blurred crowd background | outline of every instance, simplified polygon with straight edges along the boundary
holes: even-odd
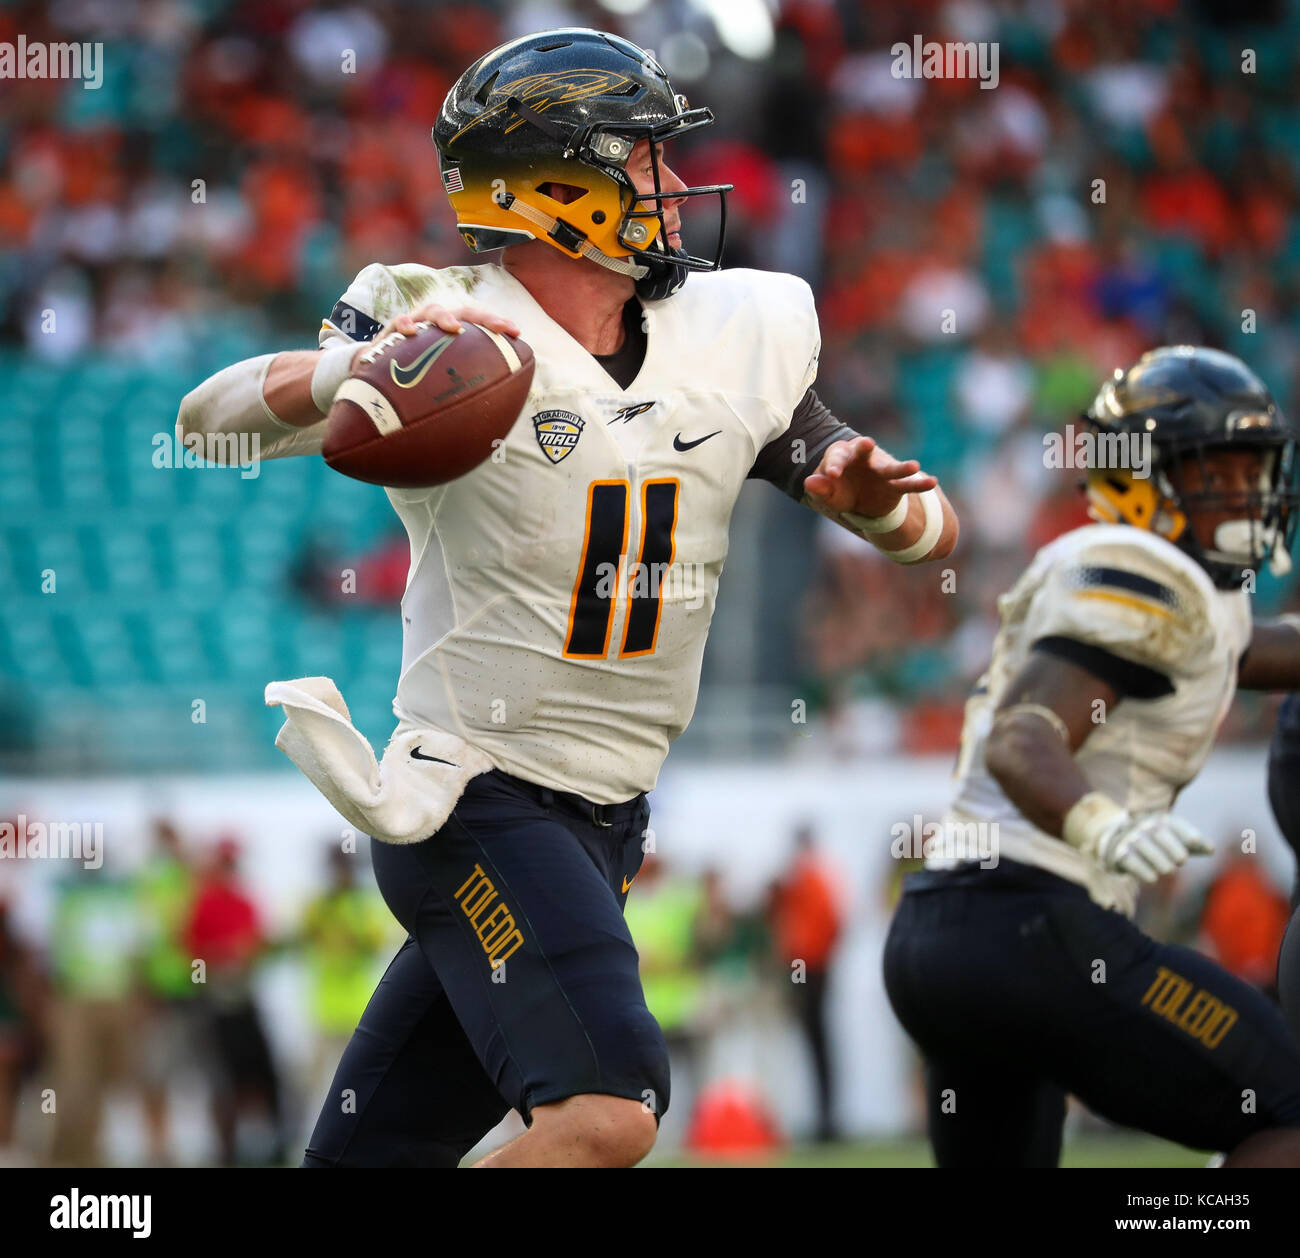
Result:
[[[9,764],[44,771],[52,746],[67,769],[246,768],[275,763],[260,692],[267,678],[323,673],[337,678],[364,732],[383,737],[400,644],[391,598],[405,575],[405,541],[381,494],[308,461],[266,465],[257,479],[156,468],[156,437],[170,433],[180,396],[219,365],[277,347],[307,346],[348,280],[369,261],[467,262],[440,186],[428,130],[446,90],[472,58],[509,36],[567,22],[615,28],[655,50],[687,96],[714,109],[717,125],[673,154],[689,182],[734,182],[727,262],[801,273],[817,290],[825,345],[818,389],[838,415],[941,476],[964,521],[954,592],[891,566],[761,484],[747,487],[705,677],[705,697],[689,741],[768,751],[789,743],[791,690],[806,698],[837,754],[954,746],[964,693],[983,664],[995,624],[994,601],[1040,544],[1083,518],[1075,473],[1045,468],[1040,437],[1074,418],[1107,373],[1158,342],[1196,340],[1244,355],[1292,409],[1297,385],[1299,90],[1293,68],[1300,4],[1121,0],[864,4],[821,0],[472,4],[67,0],[0,6],[0,38],[103,40],[104,86],[26,80],[0,93],[0,475],[8,594],[0,610],[0,737]],[[999,84],[893,78],[889,46],[914,37],[997,41]],[[1262,703],[1241,702],[1228,735],[1266,729]],[[193,699],[206,702],[204,737],[192,732]],[[356,593],[343,594],[342,570],[356,571]],[[1286,594],[1266,580],[1266,606]]]
[[[306,0],[0,0],[0,39],[103,41],[104,82],[0,82],[0,778],[285,770],[261,694],[267,681],[317,673],[337,679],[359,728],[380,745],[391,729],[407,543],[381,492],[330,473],[318,459],[268,463],[255,474],[158,466],[182,395],[219,366],[276,348],[306,347],[352,275],[372,261],[467,262],[443,195],[428,131],[450,83],[479,54],[511,36],[566,23],[615,30],[654,50],[690,103],[711,106],[718,124],[669,155],[688,183],[733,182],[726,264],[795,271],[817,291],[824,343],[818,392],[840,417],[940,476],[963,521],[953,583],[897,567],[762,484],[745,488],[694,721],[674,754],[868,766],[875,755],[955,752],[965,693],[988,659],[997,600],[1039,545],[1084,520],[1076,473],[1046,468],[1041,438],[1077,416],[1103,377],[1156,343],[1198,341],[1242,355],[1292,412],[1299,406],[1300,158],[1300,4],[1295,0],[898,0],[723,0],[311,3]],[[38,912],[0,882],[0,1143],[12,1134],[12,1095],[38,1059],[83,1088],[139,1087],[153,1156],[167,1158],[165,1085],[179,1067],[204,1074],[219,1159],[274,1159],[289,1148],[318,1079],[283,1087],[248,978],[269,957],[291,956],[314,977],[312,1022],[329,1065],[392,940],[358,862],[322,861],[319,902],[294,931],[267,932],[257,899],[240,886],[240,838],[183,835],[161,820],[145,865],[61,880]],[[656,1004],[687,1078],[705,1079],[699,1037],[731,1017],[728,992],[755,992],[793,957],[832,959],[842,919],[808,845],[764,895],[739,908],[708,870],[650,872],[629,905]],[[895,78],[889,46],[915,37],[997,42],[999,84]],[[1215,909],[1205,889],[1162,905],[1167,932],[1208,942],[1224,921],[1274,923],[1277,889],[1236,880]],[[825,986],[817,976],[770,1008],[805,1035],[818,1097],[832,1095],[823,1029]],[[100,1143],[81,1096],[46,1153],[76,1159]],[[1223,737],[1259,741],[1272,729],[1272,701],[1245,696],[1231,713]],[[200,941],[218,974],[197,997],[182,964]],[[1216,942],[1250,972],[1271,943]],[[1261,610],[1287,605],[1291,584],[1263,578]],[[713,225],[687,214],[688,245],[707,246]],[[836,1130],[831,1102],[817,1105],[816,1132]],[[794,699],[807,703],[808,723],[791,725]]]

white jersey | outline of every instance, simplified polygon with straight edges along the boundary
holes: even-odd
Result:
[[[1152,534],[1124,525],[1089,524],[1062,536],[1040,550],[1017,584],[998,601],[1002,624],[995,641],[991,663],[967,704],[954,796],[948,819],[954,839],[978,833],[996,837],[998,856],[1036,866],[1087,887],[1094,901],[1132,915],[1136,902],[1137,880],[1109,872],[1059,839],[1037,829],[1010,802],[985,766],[985,746],[995,711],[1009,682],[1019,673],[1035,643],[1051,638],[1069,638],[1165,676],[1173,691],[1157,699],[1126,697],[1103,717],[1074,756],[1088,783],[1137,815],[1170,810],[1180,789],[1193,779],[1204,764],[1235,693],[1238,662],[1251,638],[1251,612],[1244,590],[1218,591],[1202,568],[1176,546]],[[936,855],[926,863],[939,869],[953,863]]]
[[[602,803],[622,802],[654,786],[670,742],[683,731],[694,709],[705,642],[728,544],[728,527],[735,501],[761,448],[788,428],[798,403],[815,378],[820,338],[811,290],[797,277],[743,269],[697,275],[666,301],[645,303],[647,344],[643,366],[629,389],[622,389],[504,268],[494,264],[445,268],[375,265],[363,269],[321,331],[321,342],[374,335],[365,318],[380,322],[426,303],[481,306],[513,319],[536,356],[535,377],[522,414],[497,454],[461,479],[433,489],[386,491],[410,537],[412,561],[403,603],[404,651],[394,710],[400,721],[446,729],[478,747],[502,771]],[[320,450],[323,422],[262,450],[265,456]],[[360,311],[364,328],[340,327]]]

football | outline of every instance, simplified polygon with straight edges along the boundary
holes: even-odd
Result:
[[[534,373],[534,354],[525,342],[463,321],[461,333],[451,335],[431,323],[420,323],[413,337],[395,333],[381,340],[360,357],[333,398],[322,453],[330,467],[355,479],[392,488],[432,487],[456,479],[484,462],[510,431],[524,406]]]

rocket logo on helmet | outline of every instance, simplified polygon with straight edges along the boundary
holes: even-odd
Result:
[[[593,30],[566,27],[511,41],[480,58],[459,79],[446,97],[433,131],[446,189],[463,239],[472,252],[490,251],[531,240],[542,241],[575,259],[582,257],[635,280],[642,300],[661,300],[675,293],[691,271],[718,270],[725,236],[727,185],[696,186],[665,193],[656,145],[712,124],[711,110],[690,107],[652,56],[625,39]],[[711,256],[697,256],[669,243],[663,204],[696,197],[717,197],[719,234]],[[649,141],[653,191],[640,191],[627,170],[627,162],[639,139]],[[553,183],[578,188],[581,195],[563,203],[544,192]]]
[[[578,69],[566,72],[537,74],[494,85],[488,94],[498,102],[473,119],[452,138],[453,143],[467,131],[503,112],[509,113],[512,119],[504,126],[504,133],[508,134],[525,124],[525,118],[511,113],[509,101],[512,97],[531,107],[538,113],[543,113],[552,106],[598,95],[617,95],[624,85],[635,87],[627,77],[597,70]]]

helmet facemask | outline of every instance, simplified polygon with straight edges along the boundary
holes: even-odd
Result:
[[[633,142],[622,165],[620,182],[631,192],[631,199],[618,232],[619,242],[642,256],[649,270],[645,280],[653,282],[656,274],[663,279],[675,278],[674,270],[683,273],[670,290],[675,291],[689,271],[712,271],[720,268],[726,229],[726,195],[733,185],[702,185],[665,194],[661,178],[658,146],[667,140],[712,123],[712,113],[706,109],[689,110],[684,97],[678,96],[679,113],[675,118],[661,124],[647,124],[643,128],[621,127],[620,134]],[[719,226],[712,258],[696,256],[669,244],[664,202],[711,195],[718,196]],[[626,170],[626,162],[637,140],[647,139],[654,192],[639,192]],[[652,299],[638,289],[641,296]]]
[[[1297,522],[1297,452],[1294,440],[1266,440],[1222,443],[1195,443],[1155,471],[1161,490],[1190,520],[1177,543],[1202,564],[1219,588],[1236,588],[1265,564],[1275,576],[1285,575],[1292,568],[1290,553]],[[1202,488],[1209,482],[1209,458],[1215,454],[1245,449],[1259,454],[1261,465],[1256,485],[1252,489],[1224,491]],[[1227,516],[1215,526],[1212,542],[1206,546],[1195,530],[1194,519],[1204,515]],[[1187,473],[1190,466],[1196,466],[1201,488],[1187,488]]]

